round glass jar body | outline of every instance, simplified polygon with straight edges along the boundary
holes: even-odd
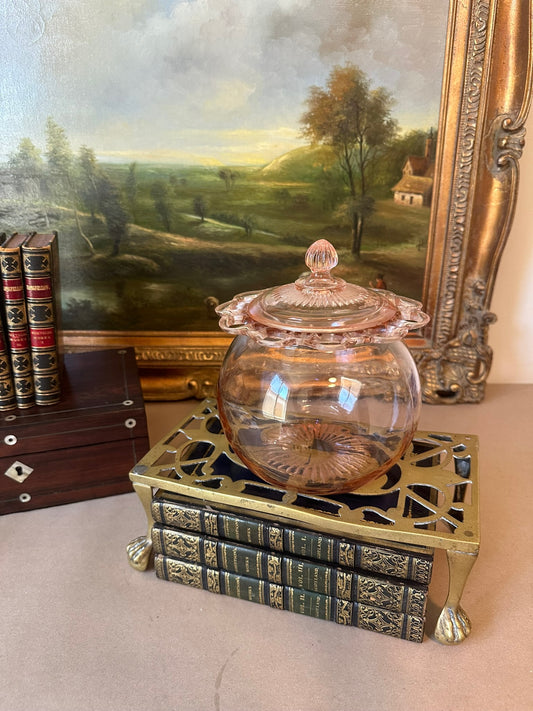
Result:
[[[381,475],[401,457],[411,440],[417,425],[421,401],[419,379],[415,364],[407,348],[400,340],[379,342],[328,351],[299,346],[278,348],[261,344],[247,336],[241,335],[235,338],[226,355],[219,377],[218,396],[219,411],[226,436],[231,446],[248,468],[262,479],[281,487],[309,493],[326,494],[352,490]]]

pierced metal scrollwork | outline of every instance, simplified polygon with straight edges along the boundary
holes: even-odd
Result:
[[[143,504],[148,520],[148,536],[135,539],[128,549],[131,565],[140,571],[146,569],[151,548],[151,502],[154,491],[175,493],[209,506],[245,511],[248,515],[290,522],[294,525],[350,538],[429,548],[441,548],[447,551],[450,573],[449,595],[435,632],[435,639],[450,645],[462,641],[470,631],[470,622],[459,604],[463,586],[479,549],[477,472],[478,443],[476,436],[431,432],[417,432],[404,457],[379,479],[353,492],[327,496],[304,494],[272,486],[259,479],[248,470],[229,447],[219,419],[215,400],[206,399],[184,422],[169,433],[129,472],[133,485]]]
[[[429,535],[422,545],[435,545],[434,538],[454,536],[464,528],[473,527],[469,512],[472,507],[470,491],[472,484],[470,477],[473,461],[477,458],[476,438],[469,436],[423,432],[417,433],[402,460],[379,479],[353,492],[326,496],[299,493],[267,484],[249,471],[231,449],[223,432],[214,400],[205,400],[199,413],[195,413],[166,439],[163,450],[150,463],[150,475],[160,477],[181,494],[217,500],[221,492],[230,502],[235,498],[242,502],[244,496],[253,509],[265,514],[274,506],[276,513],[299,519],[302,524],[316,523],[317,517],[326,529],[362,525],[382,526],[406,533],[414,533],[417,539],[423,530]],[[142,462],[132,473],[149,474]]]

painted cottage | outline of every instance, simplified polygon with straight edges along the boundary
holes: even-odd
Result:
[[[399,204],[414,206],[429,206],[431,202],[434,174],[434,159],[432,153],[432,146],[433,142],[432,138],[427,138],[426,143],[425,152],[424,156],[408,156],[402,170],[403,175],[399,182],[392,189],[394,196],[394,201]]]

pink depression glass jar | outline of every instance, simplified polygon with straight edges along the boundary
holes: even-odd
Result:
[[[416,429],[421,403],[419,378],[413,358],[401,339],[411,330],[422,327],[430,320],[421,310],[421,304],[386,291],[364,288],[332,276],[330,272],[338,263],[336,251],[327,240],[318,240],[306,252],[306,264],[310,271],[294,283],[260,291],[240,294],[217,308],[221,329],[236,335],[222,364],[218,385],[218,404],[223,428],[231,447],[249,469],[265,481],[287,489],[310,493],[327,494],[352,490],[381,475],[403,455]]]

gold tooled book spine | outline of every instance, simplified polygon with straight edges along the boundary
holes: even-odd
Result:
[[[57,292],[59,287],[57,233],[43,234],[35,233],[22,246],[22,258],[33,373],[35,392],[35,401],[37,405],[50,405],[59,402],[61,398],[59,336],[59,316],[58,312],[59,296]]]
[[[16,402],[19,408],[28,408],[35,404],[30,343],[22,268],[21,246],[29,236],[16,233],[8,237],[0,247],[0,268],[5,308],[6,329],[9,346]]]
[[[332,597],[381,607],[389,610],[420,616],[424,616],[427,599],[427,586],[407,583],[342,569],[315,561],[310,561],[280,554],[261,548],[247,546],[189,531],[183,531],[155,524],[152,530],[152,542],[155,553],[163,554],[171,558],[184,560],[222,570],[325,595]]]
[[[10,410],[16,407],[16,401],[13,378],[11,361],[4,324],[4,317],[0,312],[0,411]],[[1,302],[3,311],[3,299],[0,299],[0,304]]]
[[[272,550],[299,558],[314,560],[352,570],[362,570],[385,576],[427,585],[431,578],[433,559],[432,553],[417,553],[360,541],[350,540],[256,518],[219,510],[207,509],[194,503],[155,497],[152,502],[152,516],[157,523],[181,529],[204,533],[216,537]]]
[[[170,558],[161,554],[156,554],[154,561],[156,575],[161,579],[267,605],[276,608],[364,629],[415,642],[423,642],[424,618],[391,611],[350,601],[341,601],[326,595],[253,578],[235,573],[208,568],[207,566],[189,561]]]

